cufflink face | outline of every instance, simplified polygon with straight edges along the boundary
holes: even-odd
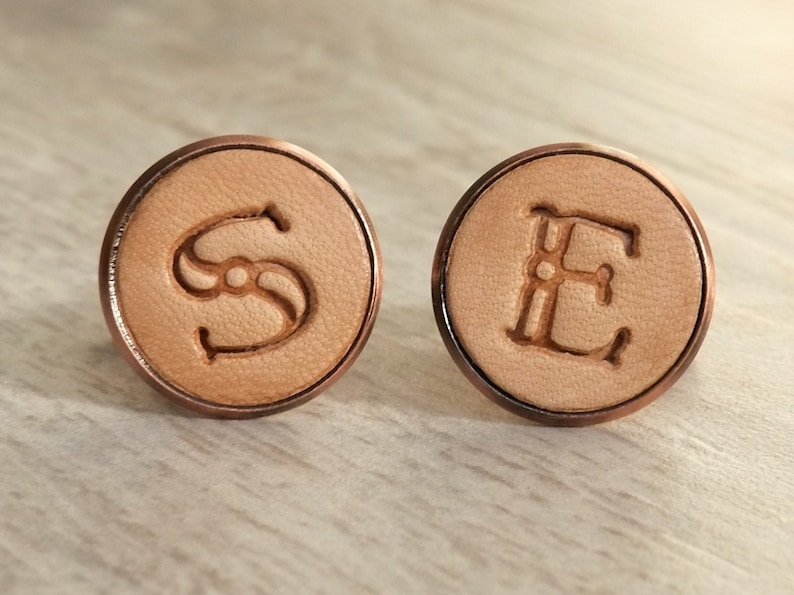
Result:
[[[635,157],[610,148],[583,144],[558,144],[531,149],[499,164],[474,184],[455,207],[441,235],[434,261],[432,291],[437,322],[446,346],[461,369],[477,388],[500,404],[535,421],[556,425],[585,425],[623,416],[649,403],[673,384],[694,358],[708,327],[714,301],[714,273],[711,253],[702,227],[690,204],[669,181]]]
[[[125,195],[108,225],[100,261],[100,291],[106,321],[121,351],[144,378],[164,394],[197,411],[224,417],[253,417],[299,404],[333,383],[352,363],[368,338],[380,302],[382,275],[378,244],[364,208],[343,178],[316,156],[288,143],[255,136],[226,136],[197,142],[171,153],[145,172]]]

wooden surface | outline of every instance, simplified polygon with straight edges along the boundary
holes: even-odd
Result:
[[[790,593],[794,584],[794,340],[794,4],[780,0],[633,2],[346,1],[338,2],[0,2],[0,593]],[[108,218],[130,183],[157,158],[192,140],[224,133],[265,134],[294,142],[326,159],[349,180],[368,208],[381,241],[385,274],[384,301],[371,340],[351,371],[329,391],[302,407],[268,418],[239,422],[202,418],[166,402],[133,374],[112,346],[95,290],[98,252]],[[681,187],[703,219],[715,253],[718,298],[711,331],[693,367],[667,395],[627,419],[578,430],[537,427],[492,404],[467,383],[450,359],[435,328],[429,292],[432,254],[445,217],[467,187],[486,169],[519,150],[559,140],[611,144],[645,158]]]

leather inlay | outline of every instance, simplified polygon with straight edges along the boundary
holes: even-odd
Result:
[[[692,230],[676,204],[656,183],[635,169],[616,160],[593,154],[561,154],[545,156],[520,165],[495,180],[470,206],[454,234],[446,264],[445,301],[453,333],[469,359],[491,383],[518,400],[547,411],[582,412],[605,409],[633,398],[664,377],[688,345],[699,316],[703,292],[702,264]]]
[[[207,152],[182,163],[148,188],[124,227],[116,261],[116,295],[122,320],[140,355],[164,381],[203,401],[233,406],[250,406],[272,403],[288,398],[316,384],[340,363],[357,339],[368,316],[373,289],[373,263],[366,236],[352,207],[329,180],[292,156],[280,152],[241,147]]]

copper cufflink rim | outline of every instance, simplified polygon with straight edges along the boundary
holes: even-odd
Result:
[[[254,135],[227,135],[209,138],[188,144],[170,153],[151,166],[133,183],[118,205],[108,224],[101,251],[99,265],[99,293],[105,319],[115,345],[135,371],[150,385],[166,397],[194,411],[215,417],[245,419],[276,413],[304,403],[328,388],[346,372],[360,354],[369,338],[381,302],[383,278],[381,253],[373,226],[359,198],[345,179],[330,165],[309,151],[285,141]],[[120,310],[117,293],[116,274],[119,248],[126,225],[136,208],[154,185],[168,174],[191,160],[213,152],[230,149],[249,149],[267,151],[288,157],[307,167],[331,184],[345,200],[356,218],[366,240],[372,281],[365,315],[357,334],[347,351],[330,371],[310,386],[287,398],[272,403],[238,406],[216,403],[180,389],[161,376],[139,350]]]
[[[581,426],[594,424],[623,417],[645,406],[663,394],[678,380],[694,359],[704,340],[713,313],[715,276],[712,252],[701,222],[694,209],[679,189],[661,173],[634,155],[610,147],[586,143],[573,142],[544,145],[521,152],[499,163],[484,174],[467,190],[451,212],[439,238],[433,262],[431,287],[432,299],[436,322],[444,343],[453,360],[470,382],[488,398],[512,412],[542,424],[558,426]],[[524,402],[512,396],[489,379],[468,354],[456,334],[448,312],[446,292],[446,273],[450,248],[458,229],[469,210],[484,192],[502,177],[517,168],[537,159],[564,154],[576,154],[602,157],[626,166],[641,174],[658,187],[679,210],[691,231],[698,252],[702,275],[701,301],[696,322],[688,342],[677,360],[662,377],[638,395],[616,405],[591,411],[571,412],[547,410]]]

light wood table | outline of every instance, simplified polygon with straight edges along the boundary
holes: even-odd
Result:
[[[0,593],[793,593],[794,581],[794,3],[770,0],[634,2],[406,1],[129,2],[0,1]],[[133,374],[113,347],[101,314],[96,286],[97,257],[107,221],[127,186],[156,159],[189,141],[227,133],[265,134],[302,145],[335,166],[361,195],[381,240],[385,273],[384,302],[370,342],[350,372],[328,392],[295,410],[251,421],[221,421],[193,415],[163,399]],[[582,430],[535,426],[487,401],[459,374],[436,331],[430,299],[430,269],[436,239],[451,207],[480,174],[514,152],[560,140],[611,144],[648,160],[681,187],[705,222],[717,263],[717,303],[710,334],[690,371],[662,399],[628,418]]]

